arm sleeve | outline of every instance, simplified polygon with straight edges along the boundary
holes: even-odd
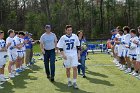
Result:
[[[63,37],[61,37],[57,44],[57,47],[60,48],[64,48],[64,41]]]
[[[41,36],[40,39],[40,43],[43,43],[43,36]]]
[[[8,44],[12,42],[13,41],[9,38],[6,39],[6,44]]]
[[[77,35],[76,37],[75,35],[76,41],[76,46],[80,46],[80,42]]]
[[[57,42],[58,41],[56,35],[54,33],[55,37],[55,42]]]

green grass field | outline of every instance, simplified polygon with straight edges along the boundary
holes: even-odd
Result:
[[[25,70],[27,71],[21,73],[21,75],[14,78],[6,82],[2,85],[4,88],[5,89],[0,89],[0,93],[139,93],[140,91],[140,81],[133,77],[127,74],[124,74],[124,72],[118,70],[117,67],[114,66],[114,63],[112,63],[112,58],[109,56],[111,55],[103,54],[89,54],[88,57],[91,60],[87,60],[86,63],[87,68],[86,71],[87,78],[82,78],[79,74],[77,82],[79,87],[79,90],[72,89],[74,88],[72,87],[68,88],[67,85],[67,79],[65,74],[65,70],[62,65],[62,62],[64,62],[57,57],[58,61],[56,61],[56,73],[55,82],[53,83],[48,80],[45,75],[44,70],[44,66],[42,61],[37,60],[36,64],[28,70]],[[34,48],[38,50],[35,51],[38,52],[39,47],[37,46]],[[36,59],[40,57],[35,57]],[[7,65],[6,67],[6,72],[7,70]]]

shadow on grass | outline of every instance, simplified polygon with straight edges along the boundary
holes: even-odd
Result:
[[[75,89],[72,87],[68,87],[67,84],[66,84],[59,82],[54,82],[53,84],[59,89],[55,89],[55,90],[60,92],[64,92],[77,93],[92,93],[94,92],[89,92],[82,90],[80,89],[82,88],[76,89]]]
[[[1,89],[0,92],[1,93],[16,93],[12,90],[15,89],[24,89],[28,87],[24,86],[29,83],[24,80],[31,80],[29,81],[35,80],[39,79],[38,78],[34,76],[31,76],[28,74],[33,73],[37,73],[33,71],[39,71],[37,70],[42,69],[36,65],[32,65],[34,66],[32,68],[34,69],[30,69],[26,70],[20,74],[20,75],[16,77],[11,79],[12,81],[12,83],[8,81],[6,82],[2,85],[4,88],[5,89]]]
[[[86,69],[86,73],[94,76],[99,76],[104,78],[108,78],[108,76],[100,73],[94,72],[87,70]]]
[[[90,81],[92,83],[96,84],[100,84],[108,86],[114,86],[114,84],[112,84],[108,81],[95,78],[93,78],[87,77],[86,79]]]
[[[29,67],[34,71],[38,71],[43,68],[40,68],[40,67],[36,65],[32,65],[32,66]]]

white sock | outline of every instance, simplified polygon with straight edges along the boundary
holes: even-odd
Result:
[[[123,65],[123,68],[125,68],[125,65]]]
[[[69,79],[68,77],[68,81],[71,81],[70,77]]]
[[[129,71],[131,71],[131,68],[128,68]]]
[[[0,76],[4,78],[4,74],[0,74],[2,75]]]
[[[73,83],[76,83],[76,79],[73,79]]]

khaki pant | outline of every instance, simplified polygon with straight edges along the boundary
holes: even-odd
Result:
[[[33,49],[29,49],[31,50],[30,53],[30,63],[32,61],[33,53]]]
[[[30,61],[31,49],[26,49],[25,53],[26,51],[25,60],[25,64],[28,64]]]

